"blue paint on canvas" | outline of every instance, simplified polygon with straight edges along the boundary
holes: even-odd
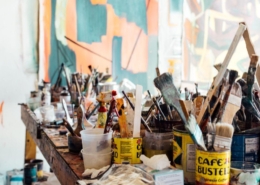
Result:
[[[51,84],[55,84],[58,77],[58,72],[60,68],[62,63],[68,68],[69,68],[71,72],[75,72],[76,70],[76,57],[74,51],[71,50],[68,46],[64,46],[58,39],[57,41],[55,30],[55,14],[56,4],[56,0],[52,0],[52,5],[51,9],[52,13],[51,26],[51,53],[49,57],[49,67],[48,72],[51,82]],[[66,82],[65,76],[62,75],[62,81],[61,85],[63,86],[67,85]]]
[[[124,17],[126,18],[128,22],[133,22],[139,27],[147,34],[147,23],[146,4],[146,0],[108,0],[107,3],[112,5],[114,9],[116,15],[120,17]]]
[[[158,59],[157,53],[158,37],[154,36],[149,37],[149,46],[148,51],[149,49],[149,54],[148,58],[149,60],[148,67],[147,71],[149,71],[149,73],[145,72],[137,73],[133,73],[130,71],[123,69],[121,65],[121,55],[122,41],[122,37],[118,37],[114,36],[113,38],[112,47],[112,73],[114,78],[117,77],[117,81],[118,83],[122,81],[124,77],[128,79],[135,84],[138,84],[143,86],[144,91],[147,90],[153,91],[153,80],[156,76],[155,69],[157,67],[157,63]]]
[[[101,36],[106,35],[107,25],[107,10],[105,5],[92,5],[90,1],[91,0],[77,0],[76,3],[77,24],[77,40],[83,42],[89,43],[90,44],[94,42],[101,42]]]
[[[183,0],[170,0],[170,12],[182,12],[183,6]]]

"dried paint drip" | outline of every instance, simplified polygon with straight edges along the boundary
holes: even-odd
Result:
[[[3,124],[3,110],[4,102],[5,101],[1,102],[0,107],[0,124],[4,125]]]

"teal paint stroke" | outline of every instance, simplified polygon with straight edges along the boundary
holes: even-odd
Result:
[[[107,23],[107,10],[105,5],[92,5],[90,1],[91,0],[77,0],[76,3],[77,24],[77,40],[83,42],[91,44],[91,43],[96,42],[101,42],[101,36],[106,35]]]
[[[170,2],[170,12],[182,12],[183,8],[183,0],[169,0]]]
[[[108,0],[107,3],[112,5],[117,16],[126,18],[128,22],[133,22],[139,27],[147,34],[147,23],[146,4],[146,0]]]
[[[204,11],[205,11],[210,8],[212,4],[215,0],[203,0],[204,6]]]
[[[147,72],[135,73],[133,73],[130,71],[123,69],[121,65],[121,61],[122,37],[118,37],[114,36],[112,44],[112,71],[113,77],[117,77],[117,82],[121,82],[125,77],[135,84],[138,84],[143,86],[143,91],[150,90],[152,94],[153,92],[153,80],[156,76],[155,72],[155,68],[157,67],[158,58],[157,53],[158,37],[154,36],[149,37],[149,53],[152,53],[148,57],[149,60]]]
[[[55,14],[56,4],[56,0],[52,0],[51,15],[52,15],[51,22],[51,53],[49,57],[49,66],[48,73],[50,78],[51,84],[55,84],[58,77],[58,73],[62,63],[72,72],[76,72],[76,56],[74,52],[67,46],[65,46],[58,40],[57,39],[55,31]],[[61,85],[63,86],[67,85],[66,80],[64,75],[62,75],[62,81]]]

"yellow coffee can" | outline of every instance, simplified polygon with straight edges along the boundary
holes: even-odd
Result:
[[[201,184],[208,185],[229,185],[230,175],[230,160],[231,154],[230,150],[225,151],[221,152],[215,152],[203,151],[196,149],[196,171],[195,173],[196,185],[203,185]]]
[[[113,138],[112,141],[112,146],[114,154],[114,163],[119,164],[140,164],[141,162],[140,157],[142,153],[142,138]]]

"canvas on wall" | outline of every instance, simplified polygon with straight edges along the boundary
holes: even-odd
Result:
[[[260,1],[246,0],[241,1],[231,0],[184,0],[184,5],[183,14],[184,18],[183,23],[184,27],[183,38],[183,53],[184,75],[185,79],[202,82],[212,82],[213,77],[217,74],[217,72],[212,65],[222,63],[230,46],[236,32],[239,26],[239,22],[245,22],[248,28],[251,40],[257,54],[259,54],[260,37],[260,15],[259,11],[260,5]],[[240,76],[248,70],[250,59],[247,52],[244,39],[242,37],[232,58],[228,67],[230,69],[238,70]]]
[[[60,65],[64,63],[67,69],[71,72],[76,72],[89,73],[88,65],[91,65],[104,73],[107,67],[113,76],[119,82],[124,78],[129,78],[133,83],[142,85],[145,90],[154,86],[152,81],[155,77],[155,68],[157,67],[158,33],[158,2],[155,0],[133,0],[129,1],[115,0],[41,0],[41,22],[40,35],[41,39],[40,46],[41,57],[40,64],[40,78],[55,83]],[[64,86],[65,80],[62,81]]]

